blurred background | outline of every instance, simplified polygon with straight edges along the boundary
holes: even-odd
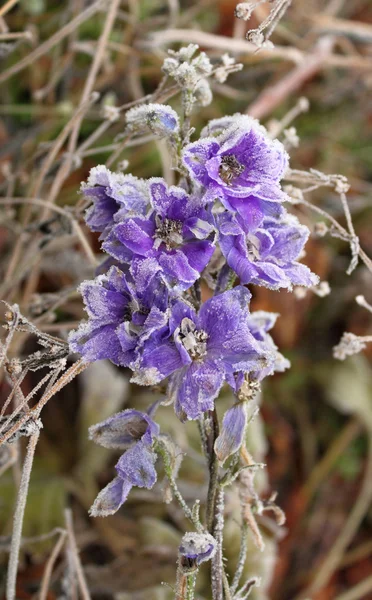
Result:
[[[271,36],[277,51],[245,49],[245,33],[266,19],[271,4],[259,4],[248,23],[234,18],[234,0],[124,0],[116,3],[110,34],[103,39],[113,3],[108,0],[98,4],[92,0],[7,0],[0,5],[0,298],[19,305],[22,312],[42,331],[64,339],[84,315],[76,285],[94,274],[89,246],[98,255],[98,239],[84,228],[80,185],[94,165],[107,163],[120,170],[127,159],[129,171],[140,177],[163,176],[172,181],[167,147],[151,139],[121,147],[124,116],[110,120],[110,107],[124,105],[153,92],[162,80],[161,67],[167,48],[194,42],[215,61],[227,50],[245,67],[223,83],[213,83],[213,103],[194,112],[193,124],[198,132],[209,119],[246,111],[272,127],[306,96],[310,110],[299,114],[293,123],[299,139],[290,150],[292,168],[344,174],[351,185],[348,198],[354,226],[364,252],[372,256],[371,216],[372,182],[372,5],[370,0],[295,0]],[[260,416],[247,430],[248,444],[256,461],[267,463],[267,469],[256,478],[262,495],[278,492],[277,500],[288,520],[282,529],[265,516],[260,521],[267,545],[261,554],[250,539],[245,576],[261,575],[263,583],[251,593],[256,600],[334,600],[372,599],[372,376],[370,368],[372,346],[342,362],[333,358],[332,350],[346,330],[362,336],[372,334],[371,314],[354,300],[360,294],[372,303],[371,274],[362,262],[349,277],[350,247],[344,241],[313,232],[319,216],[306,206],[296,204],[292,211],[313,231],[303,260],[330,286],[330,293],[321,298],[310,290],[302,299],[295,294],[253,288],[253,308],[281,313],[273,335],[282,353],[291,360],[293,368],[264,382]],[[43,428],[37,450],[26,511],[17,598],[35,599],[57,536],[39,537],[64,525],[64,508],[72,508],[77,541],[92,599],[167,600],[175,595],[162,581],[174,586],[178,543],[187,526],[176,505],[162,503],[162,482],[152,490],[136,490],[118,513],[106,519],[89,519],[87,511],[98,491],[112,478],[116,455],[87,441],[87,427],[125,407],[146,408],[157,396],[129,384],[128,373],[105,362],[94,364],[47,404],[42,414]],[[169,407],[159,410],[159,421],[186,453],[180,472],[180,487],[189,503],[206,494],[206,471],[200,451],[196,426],[180,424]],[[0,458],[0,575],[5,576],[15,497],[26,443],[24,439],[2,450]],[[239,552],[240,510],[237,495],[230,491],[226,498],[225,551],[232,574]],[[48,598],[77,598],[76,583],[70,568],[68,553],[61,549],[51,577]],[[322,187],[306,197],[345,225],[340,199],[330,187]],[[25,356],[37,349],[34,336],[17,335],[8,355]],[[209,598],[208,566],[202,567],[197,586],[197,598]],[[31,196],[68,209],[60,212],[20,200]],[[26,375],[22,392],[29,393],[41,378],[40,371]],[[2,405],[10,391],[8,379],[2,373],[0,392]],[[219,402],[221,413],[231,400],[227,389]],[[43,185],[38,182],[47,156],[50,160]],[[100,66],[93,75],[91,67],[99,52]],[[168,102],[177,110],[180,96],[173,96]],[[98,101],[89,101],[92,90],[100,92]],[[72,224],[80,219],[81,233]]]

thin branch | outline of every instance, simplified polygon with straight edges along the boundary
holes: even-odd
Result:
[[[47,562],[42,579],[40,591],[39,600],[47,600],[48,592],[49,585],[54,565],[61,551],[66,540],[67,535],[67,531],[62,531],[59,537]]]
[[[38,429],[35,434],[30,437],[23,466],[21,479],[17,499],[13,522],[13,527],[10,553],[8,567],[6,590],[6,596],[7,600],[15,600],[16,596],[16,585],[21,539],[25,508],[26,504],[31,473],[36,446],[41,432]]]
[[[73,524],[72,513],[70,509],[65,509],[65,519],[68,538],[69,543],[69,547],[71,552],[73,563],[77,578],[79,587],[81,594],[83,600],[91,600],[91,598],[84,574],[82,566],[80,559],[77,545],[74,533]]]

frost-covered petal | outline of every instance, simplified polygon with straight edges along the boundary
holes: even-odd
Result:
[[[158,260],[167,281],[171,287],[182,290],[189,288],[200,276],[199,272],[191,266],[184,252],[178,249],[167,253],[160,254]]]
[[[215,140],[211,138],[206,138],[187,145],[183,153],[183,161],[190,173],[197,181],[206,186],[209,184],[209,176],[206,167],[206,162],[212,158],[220,150],[220,144]]]
[[[69,338],[69,344],[71,351],[81,354],[85,361],[89,362],[93,362],[97,360],[108,359],[115,364],[124,366],[124,357],[120,343],[115,332],[116,324],[100,326],[99,324],[83,322],[77,330],[70,333]]]
[[[183,221],[186,215],[186,208],[188,200],[188,195],[182,188],[175,186],[167,186],[166,182],[161,178],[152,178],[149,185],[151,197],[151,203],[157,214],[170,219]]]
[[[208,342],[208,348],[210,352],[215,348],[219,348],[224,341],[229,339],[231,334],[246,318],[248,314],[248,308],[251,297],[250,291],[242,286],[238,286],[233,289],[217,296],[211,298],[204,303],[200,309],[198,322],[201,329],[207,332],[209,337]]]
[[[171,398],[175,400],[177,413],[183,412],[188,419],[197,419],[203,412],[214,409],[214,400],[218,395],[224,380],[224,375],[223,371],[217,364],[210,361],[194,362],[172,376],[169,385],[169,393]]]
[[[214,449],[218,459],[221,464],[230,456],[239,450],[243,442],[245,430],[247,422],[247,413],[245,403],[237,403],[231,408],[227,410],[222,421],[221,430],[219,435],[215,442]]]
[[[151,437],[159,434],[159,426],[145,413],[132,409],[128,409],[118,413],[99,423],[89,428],[89,437],[96,443],[106,448],[110,448],[127,449],[142,438],[148,432]]]
[[[208,264],[214,252],[215,248],[210,242],[205,240],[203,241],[194,241],[183,245],[182,252],[186,256],[188,263],[192,269],[198,273],[201,273]]]
[[[121,318],[126,311],[129,301],[129,295],[125,296],[121,293],[111,289],[107,289],[104,284],[107,280],[104,275],[101,279],[97,278],[96,280],[83,282],[79,289],[83,297],[86,309],[90,317],[100,319],[103,324],[109,322],[109,323]]]
[[[82,194],[93,201],[92,206],[88,208],[85,218],[88,225],[92,231],[97,231],[102,232],[102,237],[106,238],[109,230],[113,225],[118,212],[125,209],[127,217],[129,212],[134,212],[137,214],[144,214],[148,203],[148,190],[146,182],[135,177],[129,174],[127,175],[120,173],[111,172],[108,168],[103,165],[99,165],[91,170],[87,182],[82,184]]]
[[[108,484],[105,488],[101,490],[89,511],[90,516],[95,517],[105,517],[114,514],[122,505],[125,502],[132,487],[131,483],[120,478],[121,477],[117,477]]]
[[[113,233],[121,243],[134,253],[143,256],[147,256],[153,247],[153,237],[155,232],[155,228],[152,222],[145,219],[135,218],[126,220],[123,222],[116,225],[113,230]]]
[[[292,284],[298,286],[302,286],[311,287],[319,284],[319,277],[315,274],[305,265],[297,262],[290,265],[286,265],[284,268],[287,275],[290,279]]]
[[[138,487],[144,487],[150,489],[155,484],[157,477],[156,471],[154,466],[156,458],[156,454],[142,441],[139,441],[125,452],[120,458],[116,466],[117,474],[123,479]]]

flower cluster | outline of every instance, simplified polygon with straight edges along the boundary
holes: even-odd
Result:
[[[269,138],[265,129],[249,116],[237,115],[209,122],[198,141],[178,145],[179,185],[169,187],[161,177],[142,180],[130,175],[113,173],[103,166],[93,168],[82,192],[92,203],[86,214],[86,222],[92,231],[99,232],[103,251],[109,255],[96,278],[80,286],[89,319],[70,335],[70,347],[87,361],[106,359],[133,370],[132,381],[143,386],[167,382],[167,402],[173,402],[176,413],[181,420],[200,418],[207,411],[213,410],[215,401],[225,383],[231,387],[238,397],[244,387],[288,366],[268,333],[275,321],[276,315],[249,312],[251,294],[245,285],[252,284],[274,289],[316,285],[317,277],[298,261],[310,232],[282,206],[287,197],[279,185],[289,160],[282,144]],[[125,411],[92,429],[91,434],[99,444],[126,450],[116,465],[117,477],[98,495],[91,514],[111,514],[124,502],[132,486],[151,487],[156,479],[153,443],[159,429],[150,417],[136,411]],[[174,149],[174,135],[180,136],[177,114],[171,109],[154,104],[129,111],[126,122],[133,130],[146,126],[158,135],[170,137]],[[216,451],[221,463],[240,446],[246,421],[244,409],[238,406],[226,415]],[[164,68],[176,79],[195,71],[201,74],[211,69],[203,54],[197,59],[178,53],[168,60]],[[200,282],[205,276],[216,292],[201,304]],[[215,282],[208,270],[217,257],[224,260],[224,265]]]

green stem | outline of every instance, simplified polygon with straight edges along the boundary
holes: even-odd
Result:
[[[209,483],[207,499],[206,516],[206,522],[208,531],[213,534],[216,504],[216,497],[218,486],[218,462],[217,457],[214,451],[214,444],[219,434],[219,427],[217,414],[215,408],[213,411],[209,411],[209,417],[211,421],[211,425],[210,430],[207,434],[207,439],[209,459]]]

